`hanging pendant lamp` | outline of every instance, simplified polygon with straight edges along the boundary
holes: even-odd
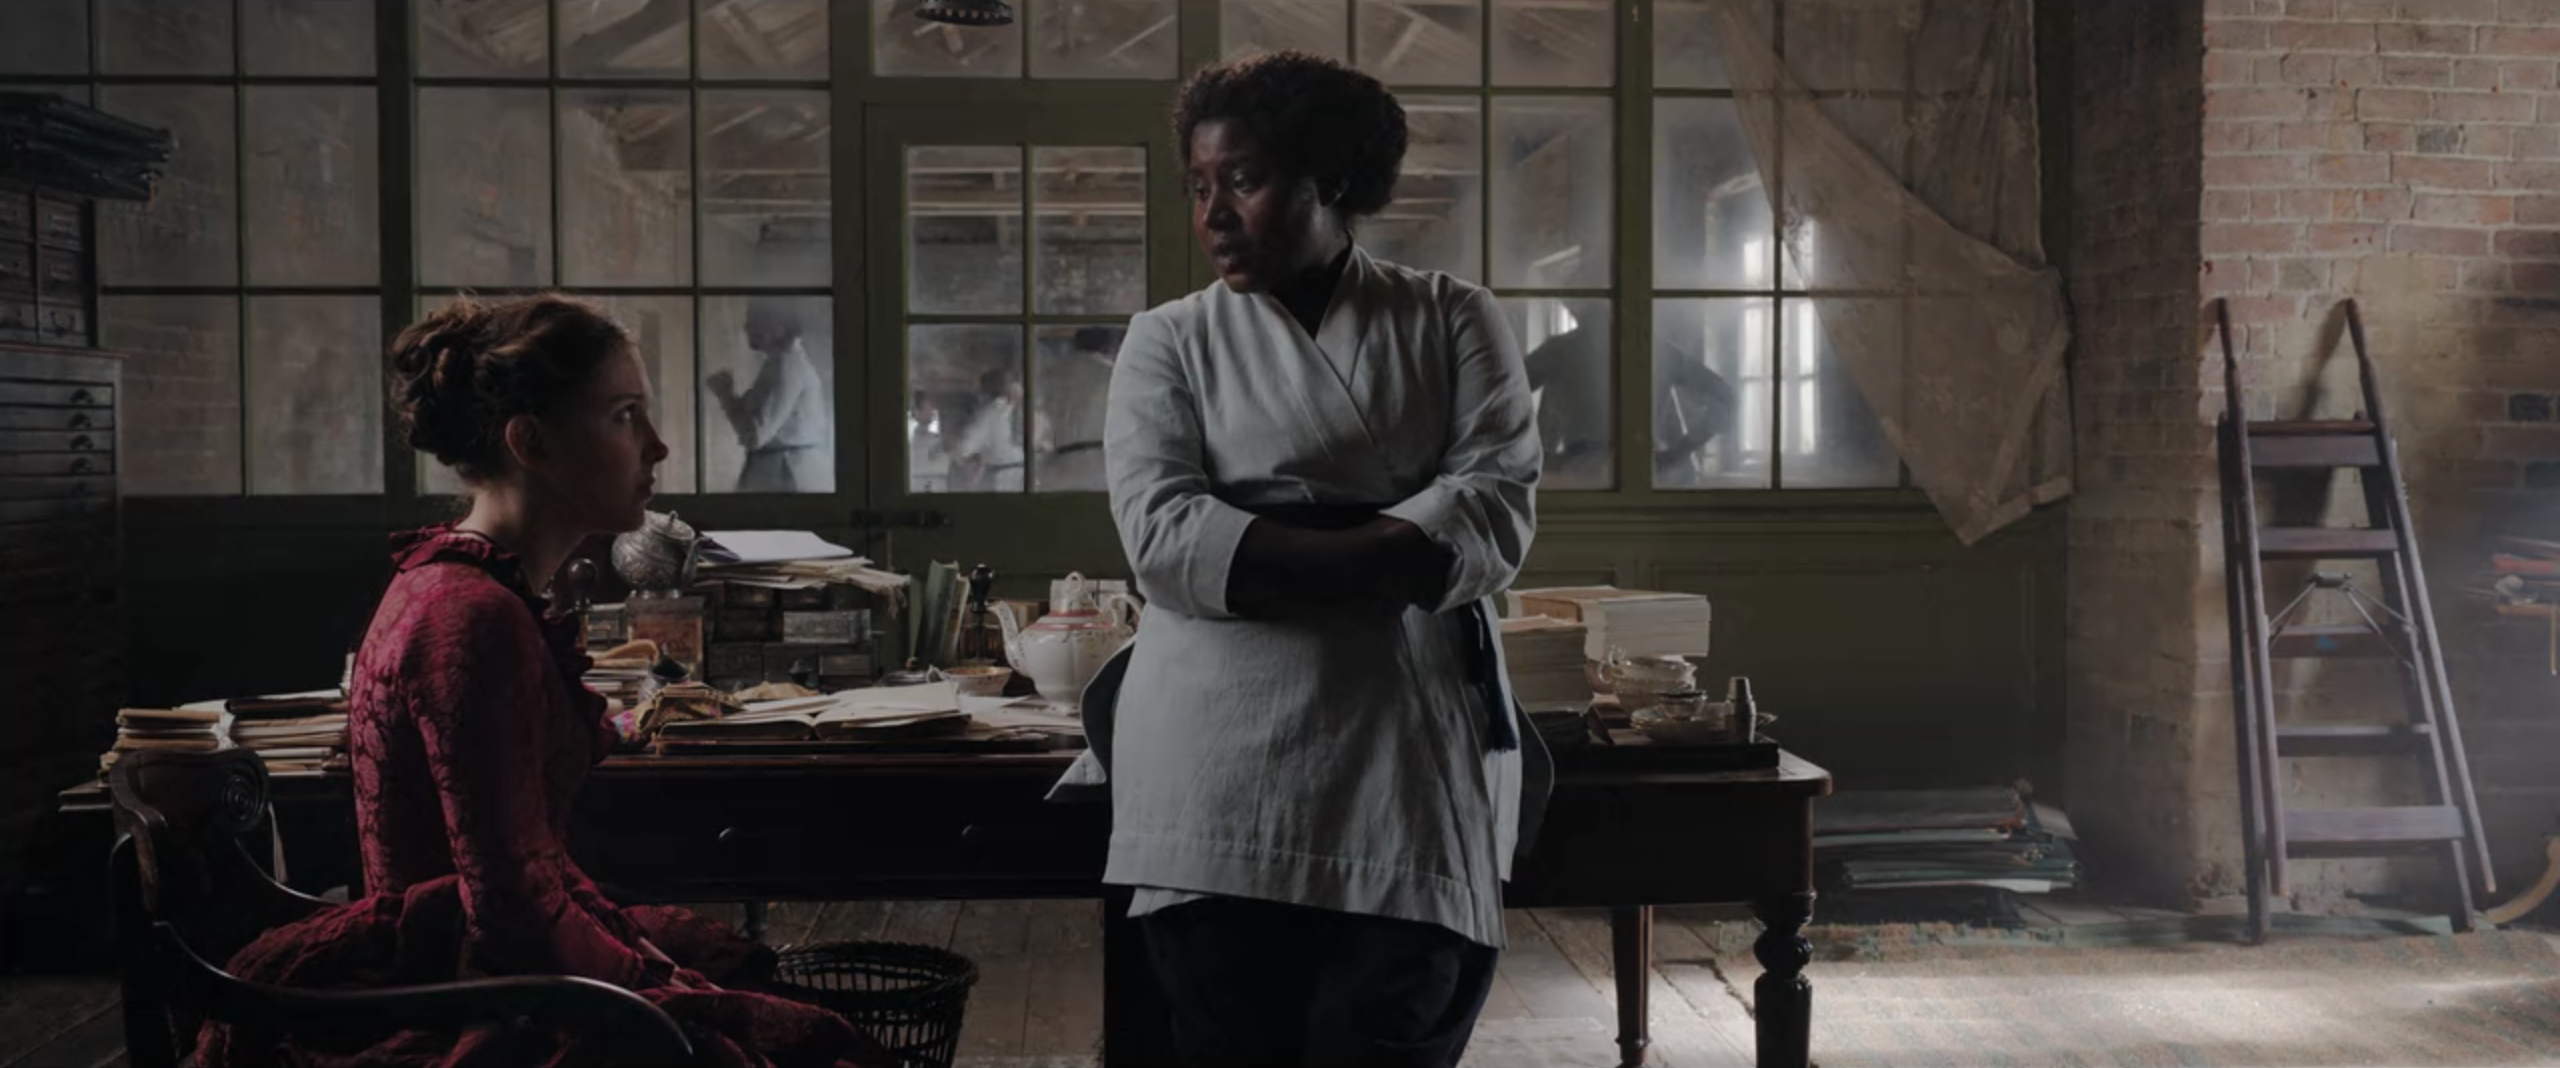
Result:
[[[917,5],[916,16],[927,21],[966,26],[998,26],[1011,24],[1014,20],[1013,8],[1003,0],[923,0]]]

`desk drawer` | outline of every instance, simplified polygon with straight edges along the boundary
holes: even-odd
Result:
[[[114,474],[115,466],[113,452],[92,451],[57,453],[0,453],[0,480],[19,478],[81,478],[89,476]]]
[[[0,294],[16,298],[31,298],[37,291],[35,270],[36,254],[32,246],[16,241],[0,239]]]
[[[79,431],[112,429],[115,425],[115,412],[106,408],[38,407],[15,404],[5,397],[0,397],[0,431]],[[21,384],[0,384],[0,390],[7,390]],[[60,387],[66,397],[71,391],[70,387]],[[93,390],[105,387],[84,387]]]
[[[114,387],[102,384],[16,380],[0,380],[0,406],[11,407],[25,406],[99,409],[112,407],[115,399]]]
[[[16,431],[0,430],[0,454],[27,453],[90,453],[113,452],[116,441],[113,431],[69,431]]]
[[[752,890],[788,899],[853,885],[934,896],[965,886],[1031,896],[1099,880],[1107,840],[1107,814],[1098,806],[1050,805],[1038,798],[1046,783],[993,783],[978,775],[912,776],[858,773],[793,777],[793,773],[748,771],[728,779],[644,779],[601,773],[591,778],[581,796],[575,855],[595,878],[660,890]]]

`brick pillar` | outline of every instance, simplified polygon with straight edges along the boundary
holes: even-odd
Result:
[[[2197,229],[2201,163],[2203,18],[2199,0],[2104,0],[2074,4],[2070,85],[2073,118],[2069,292],[2074,317],[2073,382],[2077,468],[2068,524],[2068,750],[2073,820],[2089,840],[2093,878],[2152,900],[2182,900],[2200,856],[2191,818],[2206,790],[2194,758],[2200,735],[2216,726],[2198,705],[2200,618],[2192,592],[2203,588],[2200,518],[2212,515],[2210,433],[2197,419],[2202,397],[2193,354],[2199,295]]]

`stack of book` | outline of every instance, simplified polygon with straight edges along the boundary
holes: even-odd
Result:
[[[233,743],[229,735],[234,719],[220,708],[191,708],[176,709],[122,709],[117,716],[118,736],[111,749],[101,755],[99,769],[101,777],[126,753],[149,751],[210,752],[230,748]]]
[[[1987,887],[2017,893],[2044,893],[2075,888],[2080,870],[2072,847],[2076,837],[2063,813],[2023,797],[2014,787],[1925,791],[1843,791],[1816,806],[1815,864],[1829,886],[1849,891],[1945,887]]]
[[[1698,594],[1617,589],[1612,586],[1511,590],[1509,617],[1545,616],[1584,625],[1584,656],[1592,662],[1605,662],[1613,649],[1630,656],[1664,655],[1701,658],[1709,654],[1712,618],[1709,600]]]
[[[192,709],[219,708],[231,717],[230,739],[236,746],[256,752],[270,773],[318,772],[330,758],[346,750],[348,721],[343,692],[333,689],[302,693],[239,698],[187,706]]]
[[[1500,621],[1504,661],[1516,701],[1529,712],[1587,708],[1593,697],[1591,686],[1584,669],[1586,628],[1580,623],[1540,616],[1506,618]]]

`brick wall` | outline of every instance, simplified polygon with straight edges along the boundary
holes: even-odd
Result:
[[[2079,153],[2075,213],[2083,225],[2122,224],[2125,235],[2082,234],[2072,282],[2081,325],[2082,486],[2097,514],[2074,521],[2074,728],[2122,730],[2077,748],[2128,744],[2119,765],[2179,786],[2184,828],[2155,827],[2126,843],[2207,894],[2232,891],[2239,850],[2210,424],[2223,405],[2218,349],[2178,343],[2203,300],[2230,298],[2253,419],[2340,415],[2356,408],[2352,358],[2342,350],[2339,298],[2356,297],[2364,315],[2402,456],[2461,719],[2503,884],[2513,889],[2540,870],[2541,837],[2560,811],[2560,684],[2544,665],[2550,636],[2539,627],[2501,624],[2461,594],[2497,533],[2555,530],[2560,441],[2549,398],[2560,386],[2560,236],[2560,0],[2193,0],[2167,5],[2112,1],[2083,8],[2075,85],[2077,136],[2098,142]],[[2148,325],[2130,319],[2119,272],[2174,240],[2131,230],[2137,221],[2182,230],[2153,160],[2108,162],[2107,148],[2169,125],[2170,84],[2118,84],[2166,69],[2110,70],[2112,41],[2136,41],[2201,6],[2201,158],[2189,302],[2164,296]],[[2387,675],[2362,664],[2289,664],[2276,680],[2292,719],[2350,720],[2397,710]],[[2300,808],[2412,801],[2413,779],[2332,760],[2300,762],[2289,790]],[[2290,523],[2361,515],[2352,481],[2277,484],[2261,501]],[[2317,907],[2355,891],[2406,884],[2376,863],[2298,864],[2299,904]],[[2177,581],[2186,568],[2197,578],[2184,618],[2141,578]],[[2300,588],[2304,572],[2272,570],[2267,584],[2278,605]],[[2156,687],[2189,683],[2184,716]],[[2183,557],[2167,532],[2184,520],[2195,536]]]
[[[2210,511],[2209,431],[2198,423],[2199,387],[2191,357],[2198,301],[2196,212],[2200,194],[2202,12],[2196,3],[2109,0],[2072,6],[2072,140],[2068,280],[2075,335],[2072,364],[2077,468],[2068,524],[2067,743],[2073,820],[2090,842],[2095,878],[2158,900],[2183,897],[2200,850],[2191,819],[2204,784],[2195,772],[2198,616],[2186,592],[2201,583],[2197,521]]]

